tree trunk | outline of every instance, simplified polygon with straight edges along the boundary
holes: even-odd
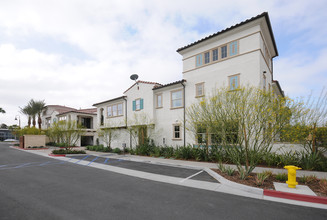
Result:
[[[246,159],[245,157],[246,161],[246,169],[247,171],[249,166],[248,153],[248,148],[247,144],[248,146],[247,139],[247,138],[245,126],[243,126],[244,133],[245,147],[245,155]]]
[[[38,117],[38,124],[39,130],[41,130],[41,126],[42,122],[40,114]]]
[[[36,118],[37,117],[33,116],[33,127],[36,127]]]
[[[314,124],[313,132],[312,137],[312,153],[316,152],[316,145],[315,147],[316,139],[316,124]]]
[[[29,115],[28,120],[28,128],[30,128],[31,124],[31,117]]]

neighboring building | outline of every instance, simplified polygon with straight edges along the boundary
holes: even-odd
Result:
[[[134,146],[144,141],[144,137],[149,136],[158,145],[179,146],[189,144],[195,144],[197,141],[194,134],[187,133],[185,127],[185,109],[200,98],[207,96],[216,88],[227,86],[232,90],[236,89],[241,86],[253,86],[272,91],[277,95],[284,95],[278,82],[273,79],[273,63],[272,59],[278,55],[277,49],[268,14],[267,12],[257,16],[178,49],[177,52],[182,55],[183,65],[183,80],[164,85],[158,83],[139,81],[126,90],[123,96],[94,104],[97,110],[99,128],[114,128],[119,135],[112,142],[112,147],[121,147],[124,142],[130,146]]]
[[[96,108],[84,109],[77,110],[77,109],[59,105],[48,105],[46,110],[42,113],[42,124],[43,128],[49,128],[55,122],[66,120],[69,121],[75,121],[85,127],[85,132],[81,138],[77,141],[76,145],[79,146],[94,145],[97,137],[97,113],[96,115],[97,110]]]
[[[15,135],[13,135],[11,131],[8,129],[0,129],[0,141],[3,141],[7,139],[16,139]]]
[[[50,127],[53,123],[58,121],[58,119],[57,115],[65,112],[77,110],[77,109],[69,107],[58,105],[48,105],[47,104],[45,112],[44,110],[41,117],[42,121],[42,128],[46,129]]]

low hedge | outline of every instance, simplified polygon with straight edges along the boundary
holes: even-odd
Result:
[[[72,150],[61,149],[57,150],[53,150],[52,153],[53,154],[85,154],[87,153],[83,150]]]

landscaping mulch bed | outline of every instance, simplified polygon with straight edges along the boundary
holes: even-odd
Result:
[[[225,178],[231,181],[246,185],[253,187],[255,187],[265,189],[275,190],[273,183],[274,182],[278,182],[285,183],[285,181],[280,181],[276,179],[274,174],[266,179],[263,185],[257,185],[256,180],[256,174],[252,172],[248,178],[244,180],[240,179],[239,174],[236,170],[232,176],[227,175],[227,174],[222,172],[218,169],[211,169],[214,171]],[[323,191],[323,188],[319,185],[320,180],[314,178],[309,181],[305,184],[301,183],[299,178],[297,178],[297,183],[298,181],[299,185],[304,185],[308,186],[311,190],[317,194],[317,196],[326,197],[327,197],[327,193]]]

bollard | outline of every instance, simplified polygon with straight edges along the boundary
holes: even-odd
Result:
[[[301,168],[291,165],[287,165],[289,166],[284,166],[284,168],[288,170],[288,181],[285,182],[287,183],[289,188],[296,188],[296,184],[297,186],[298,182],[296,182],[296,170],[301,169]]]

